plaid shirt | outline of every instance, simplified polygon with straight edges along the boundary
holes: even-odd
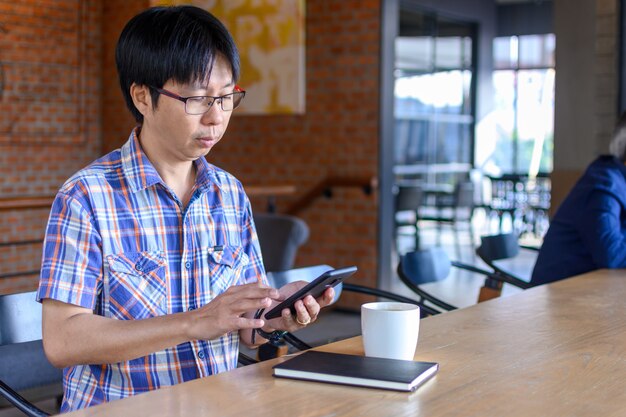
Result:
[[[211,165],[203,158],[196,160],[197,176],[195,190],[187,207],[183,208],[178,198],[165,184],[142,150],[134,131],[125,146],[96,161],[70,178],[59,191],[51,209],[44,245],[38,300],[49,298],[91,309],[95,314],[118,320],[137,320],[191,310],[204,305],[231,286],[266,280],[249,201],[240,182],[226,172]],[[77,365],[64,369],[64,397],[62,411],[74,410],[233,369],[237,364],[239,342],[238,333],[232,332],[214,340],[194,340],[150,355],[119,363],[103,365]]]

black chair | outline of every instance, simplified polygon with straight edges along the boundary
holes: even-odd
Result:
[[[309,234],[309,229],[306,223],[302,219],[289,215],[269,213],[254,213],[254,220],[261,249],[264,264],[266,271],[283,271],[293,268],[298,249],[302,245],[308,240]]]
[[[414,183],[404,182],[396,186],[395,203],[395,209],[394,220],[395,222],[394,233],[396,243],[401,229],[407,229],[414,235],[415,249],[419,249],[420,245],[419,228],[418,230],[419,210],[423,196],[423,189],[419,183]]]
[[[524,289],[532,287],[530,280],[533,268],[535,264],[539,249],[534,247],[520,245],[518,241],[518,236],[512,233],[481,236],[481,244],[476,250],[477,255],[499,276],[501,281],[515,286]]]
[[[422,287],[422,285],[432,283],[439,282],[448,278],[452,266],[474,273],[479,274],[485,277],[485,286],[493,285],[492,281],[498,283],[502,283],[502,278],[493,272],[470,265],[455,261],[451,261],[445,251],[439,247],[433,247],[431,248],[417,251],[409,252],[401,257],[398,265],[397,272],[401,280],[405,285],[419,296],[419,301],[423,304],[427,302],[435,306],[436,311],[435,314],[446,311],[457,309],[457,307],[444,301],[440,298],[433,295]],[[482,301],[479,296],[478,301]]]
[[[63,394],[62,381],[62,371],[52,366],[45,357],[41,337],[41,327],[42,323],[41,306],[36,300],[36,292],[27,292],[18,294],[0,295],[0,394],[9,403],[27,415],[35,417],[48,416],[46,412],[35,406],[32,402],[50,398],[56,398],[59,405]]]
[[[469,237],[472,247],[474,244],[474,237],[472,224],[475,208],[475,189],[474,184],[470,181],[458,181],[454,187],[452,194],[438,193],[434,196],[435,200],[434,206],[423,207],[420,212],[419,220],[430,221],[436,222],[437,226],[437,246],[440,245],[441,230],[443,225],[448,225],[452,227],[454,235],[457,256],[461,257],[461,249],[459,231],[459,226],[464,224],[469,235]]]

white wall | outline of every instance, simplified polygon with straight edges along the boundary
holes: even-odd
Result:
[[[553,189],[553,211],[588,164],[598,155],[607,152],[611,133],[617,119],[618,81],[617,73],[618,51],[618,0],[554,0],[555,31],[556,37],[556,72],[555,121]]]
[[[578,0],[575,8],[570,0],[555,0],[556,67],[555,98],[555,131],[554,170],[574,169],[582,169],[590,162],[596,153],[595,136],[596,138],[595,97],[596,81],[594,77],[595,69],[595,14],[595,0]]]

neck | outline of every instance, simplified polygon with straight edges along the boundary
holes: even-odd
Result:
[[[141,134],[139,140],[143,151],[154,167],[166,185],[173,191],[185,207],[187,205],[193,193],[196,177],[196,168],[193,161],[168,160],[164,155],[160,155],[158,151],[145,144]]]

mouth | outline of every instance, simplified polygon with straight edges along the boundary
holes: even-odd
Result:
[[[219,141],[219,137],[210,136],[207,136],[203,137],[199,137],[195,139],[203,146],[206,147],[211,147]]]

